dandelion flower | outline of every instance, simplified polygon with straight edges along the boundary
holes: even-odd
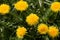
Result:
[[[48,31],[48,26],[45,24],[42,23],[38,25],[37,31],[41,34],[46,34]]]
[[[35,25],[38,23],[39,17],[35,14],[32,13],[26,17],[26,21],[30,26]]]
[[[9,13],[10,9],[10,6],[6,4],[1,4],[0,7],[0,13],[3,15]]]
[[[60,9],[60,2],[53,2],[50,7],[50,9],[54,12],[58,12]]]
[[[48,32],[49,36],[53,38],[57,36],[58,36],[59,32],[58,28],[54,26],[50,26]]]
[[[18,1],[18,2],[14,4],[14,8],[15,8],[20,11],[25,11],[28,7],[28,3],[26,1],[20,0],[22,1]]]
[[[23,38],[26,33],[27,33],[27,29],[23,27],[18,27],[16,31],[16,34],[18,38]]]

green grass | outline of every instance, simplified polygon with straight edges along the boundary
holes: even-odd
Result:
[[[24,0],[28,2],[29,6],[29,8],[25,11],[22,12],[22,14],[19,10],[18,12],[16,9],[15,10],[13,4],[17,2],[18,1],[20,0],[0,0],[0,4],[4,4],[2,3],[9,4],[11,8],[11,9],[9,14],[3,15],[0,14],[0,40],[39,40],[37,39],[44,40],[52,40],[52,38],[51,38],[47,35],[41,36],[43,35],[39,35],[35,29],[37,28],[35,28],[30,26],[25,22],[26,16],[30,14],[30,13],[34,13],[38,15],[40,18],[39,23],[44,23],[48,25],[53,25],[58,27],[59,28],[60,28],[60,12],[56,13],[52,12],[51,11],[49,8],[51,3],[55,1],[53,0],[46,0],[48,1],[44,0]],[[15,33],[18,26],[25,26],[28,30],[28,34],[25,35],[23,39],[19,39],[17,38]],[[60,35],[56,38],[53,39],[55,40],[59,40],[60,36]],[[40,7],[39,1],[42,2]],[[60,0],[54,0],[56,1],[60,1]],[[33,28],[31,31],[30,28]],[[36,25],[36,27],[37,27],[37,26]],[[60,30],[60,29],[59,29],[59,30]]]

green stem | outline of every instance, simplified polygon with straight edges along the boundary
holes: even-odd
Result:
[[[38,0],[39,2],[40,7],[44,6],[43,5],[43,0]]]
[[[18,38],[18,40],[23,40],[23,38]]]
[[[12,35],[17,31],[15,31],[10,35],[9,40],[11,40]]]
[[[55,2],[59,0],[54,0],[54,2]]]
[[[52,40],[55,40],[53,37]]]
[[[44,4],[46,4],[50,6],[51,4],[47,2],[44,2]]]
[[[44,0],[38,0],[40,6],[40,10],[43,15],[44,7]]]
[[[28,35],[27,35],[26,36],[33,38],[35,37]]]

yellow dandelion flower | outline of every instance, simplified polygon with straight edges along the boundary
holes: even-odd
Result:
[[[28,3],[25,1],[21,1],[23,0],[19,1],[18,2],[14,4],[14,8],[18,9],[16,10],[25,11],[28,7]]]
[[[6,4],[1,4],[0,7],[0,13],[3,15],[9,13],[10,9],[10,6]]]
[[[60,2],[53,2],[50,7],[51,10],[55,12],[58,12],[60,9]]]
[[[48,26],[45,24],[42,23],[38,25],[37,31],[41,34],[46,34],[48,31]]]
[[[30,26],[35,25],[38,23],[39,17],[35,14],[32,13],[26,17],[26,21]]]
[[[53,38],[57,36],[58,36],[59,32],[58,28],[54,26],[50,26],[48,32],[49,36]]]
[[[27,33],[27,29],[23,27],[18,27],[16,31],[16,34],[18,38],[23,38],[26,33]]]

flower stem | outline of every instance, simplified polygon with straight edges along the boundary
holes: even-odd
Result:
[[[40,10],[42,14],[44,10],[44,8],[43,10],[44,6],[44,0],[38,0],[40,6]]]
[[[55,2],[59,0],[54,0],[54,2]]]
[[[52,40],[55,40],[53,37]]]

